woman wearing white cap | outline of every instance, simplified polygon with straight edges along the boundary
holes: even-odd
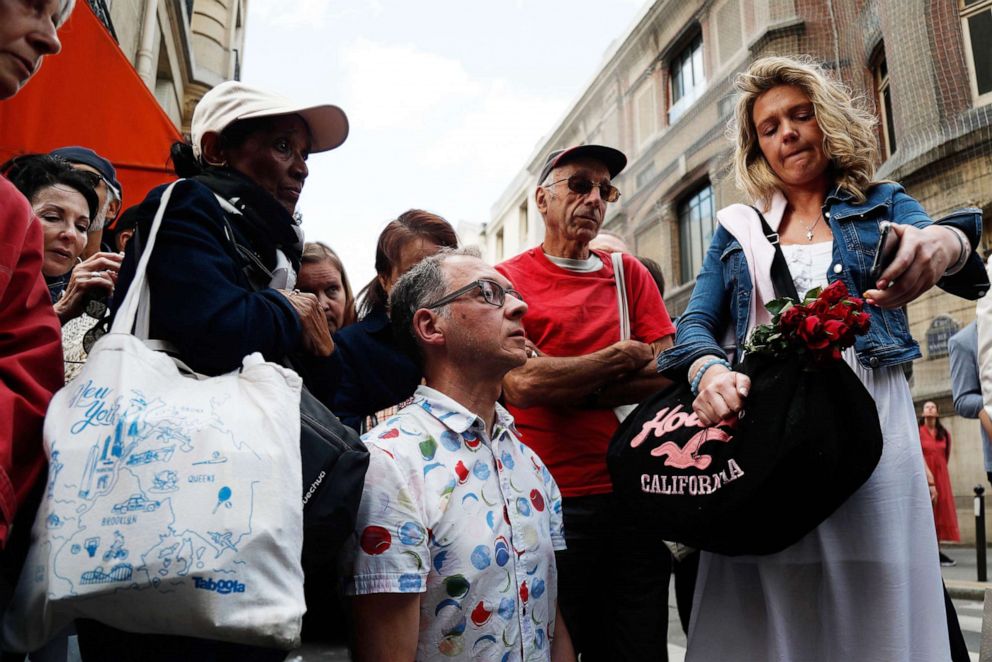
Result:
[[[168,203],[147,271],[151,295],[149,337],[170,343],[194,371],[215,376],[238,368],[245,355],[260,351],[269,361],[280,361],[292,351],[327,357],[333,347],[324,314],[314,295],[294,291],[303,243],[294,210],[308,173],[306,162],[309,154],[336,148],[347,138],[348,120],[341,109],[329,105],[305,107],[239,82],[226,82],[209,91],[196,106],[191,125],[192,144],[176,143],[171,153],[177,175],[186,179],[177,184]],[[86,621],[78,625],[82,655],[85,660],[282,660],[285,652],[206,640],[127,633]],[[153,190],[137,210],[137,233],[130,243],[120,273],[115,301],[123,301],[165,186]]]

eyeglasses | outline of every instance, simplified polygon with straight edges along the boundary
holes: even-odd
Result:
[[[423,306],[423,308],[430,309],[438,308],[450,303],[475,289],[479,288],[485,302],[496,307],[502,307],[505,301],[506,294],[510,294],[519,300],[523,301],[522,294],[511,288],[505,288],[495,281],[487,279],[479,279],[443,297],[435,302]]]
[[[577,175],[573,175],[568,178],[549,183],[545,187],[550,187],[562,182],[567,182],[568,189],[573,192],[583,196],[589,194],[594,187],[598,187],[602,199],[607,202],[616,202],[621,195],[619,190],[615,187],[608,183],[594,184],[591,180]]]

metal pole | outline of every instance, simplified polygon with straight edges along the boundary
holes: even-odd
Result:
[[[975,515],[975,539],[977,563],[977,580],[980,582],[987,582],[986,537],[984,486],[980,485],[974,487],[975,499],[975,503],[974,507]]]

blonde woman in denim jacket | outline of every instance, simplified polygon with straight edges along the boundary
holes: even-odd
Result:
[[[828,661],[839,660],[891,660],[929,662],[951,659],[932,517],[911,394],[900,364],[921,356],[902,307],[936,284],[973,299],[980,295],[981,264],[970,256],[980,231],[980,215],[966,212],[941,225],[934,224],[920,205],[897,184],[872,182],[877,151],[872,116],[856,107],[847,91],[810,61],[773,56],[756,61],[737,81],[735,172],[738,184],[776,232],[799,293],[841,278],[852,292],[865,294],[872,317],[871,331],[843,356],[875,399],[885,440],[882,458],[869,481],[815,530],[787,550],[768,556],[729,557],[703,553],[690,623],[687,661],[736,660]],[[692,380],[702,370],[694,411],[706,425],[740,412],[751,384],[746,376],[712,360],[729,358],[722,344],[739,354],[750,329],[770,318],[763,305],[774,297],[769,271],[774,249],[762,231],[757,213],[746,205],[734,205],[718,212],[719,223],[687,309],[679,321],[676,346],[659,357],[659,370],[673,378]],[[899,250],[876,282],[870,282],[870,268],[883,221],[892,223]]]

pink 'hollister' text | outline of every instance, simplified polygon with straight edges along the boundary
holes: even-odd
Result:
[[[658,411],[654,418],[644,423],[641,432],[630,441],[631,448],[637,448],[652,432],[654,437],[658,437],[678,429],[684,426],[693,427],[701,427],[695,412],[682,412],[683,405],[680,404],[673,408],[664,408]]]

